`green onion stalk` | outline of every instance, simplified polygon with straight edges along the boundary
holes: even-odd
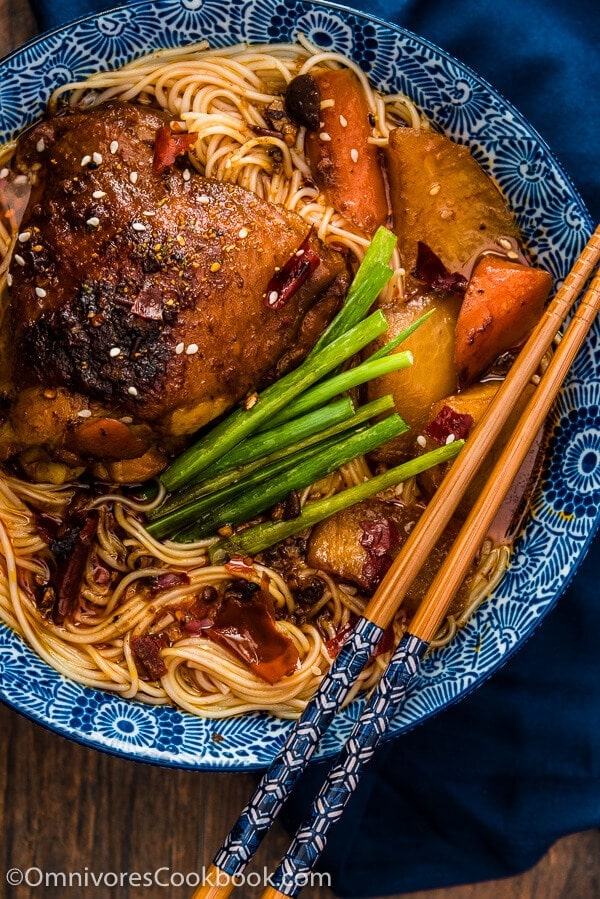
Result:
[[[217,540],[209,549],[211,564],[222,564],[235,555],[252,556],[285,539],[298,534],[339,512],[373,496],[410,478],[434,466],[451,460],[458,454],[464,445],[464,440],[457,440],[452,443],[433,450],[395,467],[360,484],[346,489],[332,496],[306,503],[299,517],[285,521],[266,521]]]
[[[367,453],[405,432],[409,428],[399,415],[393,413],[377,423],[353,434],[342,442],[336,440],[332,445],[274,477],[246,489],[242,483],[238,485],[239,489],[235,496],[230,498],[199,515],[193,504],[180,511],[180,515],[188,514],[194,522],[186,529],[173,537],[177,541],[193,541],[210,535],[223,526],[233,526],[250,520],[256,515],[268,509],[288,496],[291,491],[304,489],[362,454]]]

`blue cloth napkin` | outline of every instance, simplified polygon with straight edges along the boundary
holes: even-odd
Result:
[[[405,735],[381,747],[342,820],[333,831],[320,866],[332,876],[335,893],[345,897],[367,897],[480,881],[515,874],[533,865],[559,836],[600,825],[600,660],[597,643],[600,632],[600,607],[597,584],[600,574],[600,542],[597,538],[575,579],[536,633],[502,670],[465,700]],[[468,64],[512,101],[545,138],[572,177],[596,222],[600,221],[600,170],[598,147],[600,116],[600,21],[595,2],[559,0],[523,0],[519,4],[466,0],[357,0],[350,5],[418,32]],[[116,4],[99,0],[31,0],[41,30]],[[325,765],[312,766],[285,811],[285,822],[291,831],[299,824],[324,775]]]

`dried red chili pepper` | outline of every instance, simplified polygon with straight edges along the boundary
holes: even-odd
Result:
[[[415,270],[416,277],[424,282],[434,290],[446,290],[464,293],[467,285],[467,280],[461,272],[450,272],[434,251],[424,242],[418,241],[417,248],[417,256]]]
[[[150,588],[153,593],[157,593],[175,588],[176,587],[190,585],[190,580],[189,575],[185,572],[167,572],[164,574],[153,577],[150,581]]]
[[[335,659],[352,632],[357,620],[356,616],[352,616],[349,622],[340,628],[334,636],[325,642],[325,646],[330,657]],[[391,623],[384,631],[373,652],[372,658],[376,658],[381,655],[390,651],[394,648],[394,628]]]
[[[467,413],[460,413],[453,409],[448,405],[444,405],[436,417],[424,430],[424,433],[441,445],[445,444],[450,436],[456,439],[462,439],[467,436],[474,423],[472,416]]]
[[[362,569],[362,576],[371,591],[375,590],[390,567],[393,559],[393,552],[398,546],[401,540],[395,522],[387,517],[378,518],[361,522],[362,534],[359,539],[360,544],[368,553]]]
[[[333,637],[329,639],[325,642],[325,646],[330,657],[336,659],[344,644],[352,632],[356,619],[353,619],[340,628]]]
[[[131,641],[131,647],[136,662],[141,669],[142,673],[152,680],[158,680],[167,673],[167,668],[160,654],[162,649],[168,646],[168,642],[163,635],[144,635],[137,637],[133,637]]]
[[[60,621],[74,612],[77,606],[80,588],[88,555],[96,533],[98,522],[97,514],[93,511],[82,521],[73,525],[66,537],[61,542],[58,550],[58,541],[52,542],[51,547],[58,558],[57,570],[52,579],[57,598],[56,613]]]
[[[393,624],[390,624],[384,631],[373,653],[373,658],[377,658],[379,656],[389,652],[394,648],[395,636]]]
[[[193,146],[196,141],[196,135],[185,132],[173,132],[167,124],[158,128],[156,132],[152,167],[156,173],[161,174],[170,166],[174,163],[177,157],[185,153]]]
[[[249,601],[240,600],[235,597],[225,597],[213,619],[213,626],[206,629],[206,636],[241,658],[253,671],[270,684],[274,684],[295,670],[299,662],[299,653],[291,639],[276,627],[275,617],[272,611],[270,598],[264,591],[260,591]]]
[[[267,307],[276,310],[282,308],[294,294],[304,283],[320,263],[320,257],[309,245],[310,232],[301,245],[290,258],[273,276],[267,286],[264,300]]]

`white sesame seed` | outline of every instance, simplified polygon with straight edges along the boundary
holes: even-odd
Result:
[[[18,235],[18,240],[20,243],[24,243],[28,241],[31,237],[31,231],[24,231]]]
[[[427,443],[425,436],[421,435],[420,435],[416,438],[416,442],[422,447],[426,447]]]
[[[238,233],[239,238],[243,239],[247,237],[249,232],[248,233],[248,228],[242,227]]]
[[[133,222],[132,224],[132,228],[136,231],[141,232],[146,231],[146,225],[140,222]]]
[[[18,175],[14,180],[14,184],[19,185],[25,184],[29,182],[29,178],[27,175],[21,174],[23,175]]]
[[[85,167],[86,166],[92,161],[92,157],[89,155],[84,155],[82,158],[80,163],[81,167]]]
[[[136,184],[138,180],[138,173],[135,171],[133,171],[129,173],[129,179],[132,184]]]
[[[321,132],[319,136],[322,141],[326,142],[331,141],[331,136],[326,132]]]
[[[35,287],[35,292],[38,297],[42,298],[47,296],[47,294],[46,290],[40,287]]]
[[[351,159],[355,164],[358,160],[359,156],[358,150],[354,148],[352,148],[350,152]]]
[[[175,353],[179,355],[183,353],[185,346],[183,342],[181,342],[176,345],[175,349]]]
[[[14,259],[17,264],[21,266],[25,266],[26,265],[25,260],[21,255],[15,253],[14,258]]]
[[[92,414],[91,410],[87,409],[82,409],[77,413],[78,417],[85,418],[90,418]]]
[[[335,100],[332,98],[327,98],[329,99],[322,100],[319,105],[320,110],[321,109],[332,108],[335,104]]]
[[[109,353],[110,357],[114,358],[118,357],[121,353],[121,351],[120,347],[112,347]]]
[[[132,396],[137,396],[138,394],[138,392],[135,386],[132,386],[128,387],[128,393]]]
[[[209,204],[210,202],[210,197],[206,195],[201,195],[197,198],[199,203],[204,204]]]
[[[36,145],[36,148],[37,152],[42,153],[45,149],[45,142],[43,139],[39,139]]]
[[[98,217],[94,216],[91,216],[86,222],[87,225],[93,228],[95,228],[99,226],[100,222]]]
[[[97,190],[92,193],[92,197],[95,199],[100,199],[106,196],[106,192],[105,192],[101,190]]]
[[[6,278],[6,282],[9,288],[10,287],[12,286],[13,279],[11,274],[9,273],[7,273]]]
[[[295,252],[295,256],[298,257],[300,257],[304,255],[305,254],[305,250],[301,248],[300,248]]]
[[[183,180],[187,182],[191,179],[191,174],[190,170],[187,168],[185,168],[182,174]]]
[[[498,243],[503,249],[507,250],[511,250],[512,246],[511,241],[507,238],[499,238]]]
[[[517,260],[519,257],[517,252],[513,250],[511,250],[507,253],[507,257],[512,260]]]
[[[456,438],[455,434],[452,433],[448,435],[446,439],[445,444],[448,445],[452,444],[455,440]]]
[[[113,140],[110,144],[109,149],[111,154],[116,154],[119,148],[119,144],[117,140]]]
[[[199,348],[197,344],[193,343],[189,345],[188,345],[186,349],[186,354],[189,355],[193,355],[197,353]]]
[[[440,184],[436,182],[431,187],[428,193],[432,196],[434,196],[438,194],[441,188]]]
[[[278,299],[280,294],[276,291],[274,290],[269,293],[268,301],[272,306]]]
[[[8,177],[9,173],[10,173],[8,168],[5,167],[0,170],[0,178],[5,179]]]
[[[347,127],[348,123],[347,119],[342,115],[340,115],[339,118],[340,123],[342,126],[343,127]]]
[[[129,416],[124,416],[120,419],[122,423],[127,424],[132,424],[133,422],[133,418]]]
[[[96,151],[92,155],[92,160],[96,165],[100,165],[102,163],[103,159],[102,154]]]

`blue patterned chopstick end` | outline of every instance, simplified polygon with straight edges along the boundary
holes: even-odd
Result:
[[[360,618],[312,700],[290,732],[283,748],[271,764],[214,860],[217,867],[232,876],[241,873],[255,853],[263,837],[279,813],[287,797],[307,765],[319,741],[352,688],[356,679],[370,658],[383,633],[383,629],[366,618]]]

